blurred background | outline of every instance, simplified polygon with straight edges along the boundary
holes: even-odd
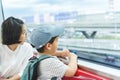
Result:
[[[1,2],[1,12],[0,16],[1,20],[0,22],[10,16],[13,16],[21,19],[26,23],[27,27],[28,37],[27,42],[29,39],[29,35],[33,28],[39,26],[39,25],[50,24],[54,25],[57,24],[61,24],[65,26],[65,30],[64,34],[60,37],[59,42],[59,49],[62,49],[67,48],[72,52],[76,53],[79,57],[79,59],[84,59],[90,61],[95,61],[95,62],[114,66],[120,69],[120,0],[28,0],[0,0]]]

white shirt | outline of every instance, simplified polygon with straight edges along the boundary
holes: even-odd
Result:
[[[0,44],[0,76],[2,77],[6,77],[4,78],[10,77],[14,75],[20,73],[18,74],[22,73],[22,72],[24,69],[27,63],[29,58],[33,55],[33,49],[31,45],[25,42],[23,45],[19,45],[16,49],[15,51],[10,50],[7,45],[4,45]]]
[[[39,64],[39,70],[38,71],[39,75],[37,79],[38,80],[51,80],[51,78],[56,77],[57,77],[57,80],[61,80],[61,79],[64,75],[68,67],[56,57],[54,56],[53,58],[49,58],[42,60]]]

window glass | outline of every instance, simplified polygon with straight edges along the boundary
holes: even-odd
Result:
[[[28,31],[30,32],[34,26],[35,27],[36,27],[41,24],[61,24],[65,26],[65,31],[60,40],[59,41],[59,48],[67,48],[75,52],[76,50],[79,51],[83,51],[78,53],[82,53],[86,51],[90,54],[93,53],[97,53],[110,54],[110,56],[105,57],[107,58],[101,57],[104,59],[109,58],[114,55],[118,55],[118,54],[120,50],[120,41],[119,43],[120,37],[120,0],[28,0],[30,1],[24,0],[2,0],[5,18],[9,17],[10,16],[14,16],[23,19],[26,23],[28,27]],[[117,61],[120,61],[120,58],[117,56]]]
[[[0,1],[0,26],[4,18],[3,10],[3,6],[2,5],[1,0]],[[1,32],[0,33],[0,44],[1,42]],[[1,26],[0,29],[1,30]]]

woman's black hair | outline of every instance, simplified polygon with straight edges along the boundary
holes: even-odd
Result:
[[[2,26],[2,44],[9,45],[17,43],[20,43],[19,39],[22,32],[22,27],[24,24],[25,23],[21,20],[17,18],[11,17],[7,18],[7,19],[3,21]]]

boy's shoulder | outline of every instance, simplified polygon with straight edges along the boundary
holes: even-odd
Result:
[[[49,58],[42,60],[41,63],[43,65],[49,65],[54,64],[52,65],[57,64],[61,62],[56,56],[49,56]]]
[[[43,55],[39,57],[40,58],[34,57],[30,58],[29,61],[29,62],[26,67],[23,73],[23,75],[22,75],[20,80],[28,80],[28,78],[31,80],[37,80],[37,75],[38,75],[37,71],[40,60],[41,61],[45,59],[49,58],[51,57],[47,55]]]

